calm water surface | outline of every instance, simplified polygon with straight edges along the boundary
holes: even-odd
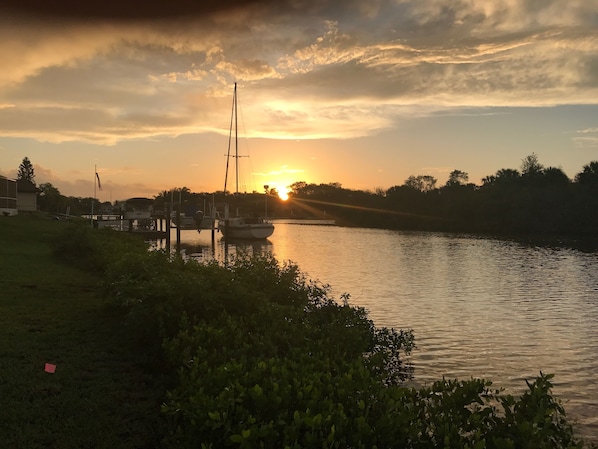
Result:
[[[312,225],[278,222],[273,236],[265,243],[229,245],[228,252],[271,252],[279,261],[292,260],[311,278],[331,285],[333,296],[338,299],[343,292],[351,294],[350,304],[366,307],[376,325],[414,330],[417,347],[411,358],[415,368],[415,381],[422,386],[442,378],[486,378],[515,395],[526,390],[525,379],[532,379],[542,372],[555,374],[555,393],[563,402],[570,418],[578,422],[581,436],[598,440],[598,254],[571,249],[531,246],[515,242],[439,233],[418,233]],[[218,233],[212,250],[210,232],[182,231],[181,241],[187,253],[198,259],[221,258],[225,250]]]

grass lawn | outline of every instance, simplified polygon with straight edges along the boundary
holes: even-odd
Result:
[[[20,215],[15,217],[0,217],[0,448],[26,449],[31,448],[128,448],[155,448],[160,440],[159,408],[165,387],[160,375],[143,364],[118,316],[99,292],[99,276],[62,263],[52,256],[51,240],[63,230],[67,223],[36,215]],[[45,371],[46,362],[57,366],[54,374]]]

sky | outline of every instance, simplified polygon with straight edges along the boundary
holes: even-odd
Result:
[[[400,185],[411,175],[433,175],[442,186],[453,169],[465,171],[473,184],[503,168],[519,168],[523,159],[534,152],[542,165],[560,167],[571,178],[598,157],[598,0],[223,0],[150,2],[139,0],[58,0],[50,2],[3,0],[0,13],[0,175],[14,178],[24,156],[34,165],[36,184],[50,183],[66,196],[97,197],[101,202],[153,196],[170,189],[185,187],[194,192],[211,192],[224,189],[234,82],[238,84],[239,191],[263,191],[264,184],[282,191],[293,182],[338,183],[348,189],[375,190]],[[96,170],[101,180],[101,192],[94,183]]]

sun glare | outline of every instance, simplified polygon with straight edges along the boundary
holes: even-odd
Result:
[[[284,201],[288,200],[289,196],[287,191],[283,190],[284,191],[279,191],[278,194],[279,198],[283,201]]]
[[[275,189],[276,193],[278,196],[282,201],[287,201],[289,198],[289,194],[290,190],[287,184],[278,182],[277,183],[273,183],[273,188]]]

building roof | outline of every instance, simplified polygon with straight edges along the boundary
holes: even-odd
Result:
[[[125,201],[128,204],[147,205],[152,205],[154,201],[154,200],[148,198],[138,197],[134,197],[136,198],[131,198]]]
[[[37,193],[41,190],[40,189],[36,187],[36,185],[30,181],[25,179],[17,179],[17,192],[22,193]]]

